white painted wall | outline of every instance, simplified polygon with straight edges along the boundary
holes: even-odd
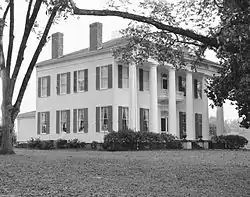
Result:
[[[33,138],[37,138],[38,137],[36,133],[36,121],[35,117],[28,117],[26,118],[17,118],[17,141],[20,142],[27,141],[31,139],[33,136]]]

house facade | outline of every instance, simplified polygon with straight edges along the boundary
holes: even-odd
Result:
[[[103,141],[104,135],[111,131],[116,131],[129,128],[138,131],[148,131],[160,133],[170,133],[182,139],[185,134],[189,140],[195,140],[202,136],[203,140],[209,140],[208,100],[204,90],[207,78],[218,71],[218,66],[214,63],[206,60],[198,67],[196,73],[190,69],[176,71],[172,65],[160,65],[156,62],[152,60],[142,65],[126,65],[118,61],[113,57],[112,49],[122,43],[122,38],[115,39],[102,43],[102,23],[94,23],[90,25],[90,44],[88,49],[84,49],[67,55],[63,55],[63,33],[56,33],[52,35],[52,59],[38,63],[36,67],[37,84],[36,115],[35,121],[37,137],[43,140],[53,140],[61,138],[68,139],[78,138],[79,140],[87,142],[97,141],[99,142]],[[222,126],[223,124],[223,110],[217,113]]]

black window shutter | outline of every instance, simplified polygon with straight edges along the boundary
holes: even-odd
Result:
[[[113,119],[112,110],[112,106],[108,106],[108,132],[112,132],[113,130]]]
[[[73,75],[74,79],[74,87],[73,90],[74,88],[74,93],[78,92],[77,91],[77,71],[74,71],[74,75],[73,73],[74,77]]]
[[[46,130],[47,134],[50,134],[50,112],[46,112],[46,121],[47,125]]]
[[[112,65],[110,65],[112,64],[108,65],[108,87],[109,89],[112,88]]]
[[[143,91],[143,69],[139,69],[139,91]]]
[[[122,88],[122,65],[118,65],[118,88]]]
[[[88,69],[85,69],[84,72],[84,85],[85,91],[88,91]]]
[[[57,88],[56,86],[57,90],[57,95],[60,95],[60,74],[57,74]]]
[[[118,130],[122,130],[122,107],[120,106],[118,106]]]
[[[100,107],[96,107],[96,132],[100,132]]]
[[[38,97],[41,97],[41,78],[39,76],[38,81]]]
[[[194,97],[197,98],[198,98],[198,91],[197,87],[198,83],[197,79],[194,79]]]
[[[49,76],[47,76],[47,96],[50,96],[51,95],[50,91],[51,93],[51,77]]]
[[[84,111],[84,132],[87,133],[88,133],[88,108],[85,108]]]
[[[37,115],[37,133],[39,136],[40,132],[40,112],[38,112]]]
[[[60,132],[60,111],[56,111],[56,133],[59,134]]]
[[[144,109],[142,108],[140,108],[140,131],[143,132],[144,130],[144,122],[143,113]]]
[[[77,109],[74,109],[73,112],[73,133],[77,133]]]
[[[68,72],[67,75],[67,94],[70,94],[70,86],[71,88],[70,80],[71,82],[70,77],[70,72]]]
[[[100,90],[100,67],[96,67],[96,90]]]

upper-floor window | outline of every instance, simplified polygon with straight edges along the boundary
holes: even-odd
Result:
[[[178,86],[179,91],[181,91],[185,93],[186,91],[186,78],[183,76],[179,76],[178,79],[178,84],[179,88]]]
[[[70,72],[65,73],[57,74],[57,93],[58,95],[69,94],[70,92]]]
[[[60,86],[60,94],[66,94],[67,92],[67,73],[63,73],[62,75],[61,73]]]
[[[118,65],[118,88],[129,88],[129,67],[120,65]]]
[[[201,99],[202,97],[202,85],[201,81],[200,81],[196,79],[194,79],[194,97],[197,99]]]
[[[148,91],[149,89],[149,71],[141,69],[139,69],[139,90],[142,91]]]
[[[38,80],[38,97],[46,97],[50,96],[50,76],[46,76],[44,77],[39,77]]]
[[[162,74],[162,89],[168,89],[168,78],[167,74]]]
[[[83,92],[88,90],[88,69],[83,69],[85,70],[74,71],[74,92]]]
[[[96,67],[96,89],[98,90],[103,89],[107,89],[112,88],[112,66],[111,64],[109,65],[98,67]]]
[[[38,112],[38,117],[37,115],[38,121],[37,120],[38,128],[37,126],[38,130],[37,133],[40,134],[49,134],[50,117],[50,113],[48,112]]]

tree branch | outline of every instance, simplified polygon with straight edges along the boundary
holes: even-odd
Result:
[[[196,33],[190,30],[177,27],[174,27],[157,21],[149,17],[139,15],[121,11],[107,10],[95,10],[79,9],[72,0],[70,0],[71,4],[72,7],[75,15],[84,15],[105,16],[115,16],[133,20],[153,25],[154,26],[159,29],[163,30],[180,35],[188,37],[194,40],[196,40],[210,46],[218,48],[219,44],[215,38],[209,37],[204,36]]]
[[[30,18],[30,14],[31,8],[33,1],[34,0],[30,0],[29,2],[28,9],[26,15],[26,22],[27,24]]]
[[[52,11],[49,19],[46,25],[44,32],[40,41],[34,54],[24,78],[17,97],[16,101],[14,105],[14,108],[12,116],[13,117],[15,118],[19,112],[20,106],[25,92],[27,87],[27,85],[31,76],[32,72],[34,68],[38,58],[46,42],[47,37],[52,24],[56,15],[58,10],[59,10],[59,6],[55,6]]]
[[[13,48],[14,34],[14,0],[10,0],[9,4],[10,6],[10,20],[9,37],[9,42],[7,55],[6,68],[7,69],[6,74],[8,78],[10,75],[10,71],[12,55]]]
[[[8,4],[3,15],[2,19],[5,21],[6,17],[10,7],[10,3],[8,3]]]
[[[26,24],[25,23],[25,28],[22,40],[20,45],[16,62],[14,70],[12,74],[11,81],[12,84],[10,85],[12,86],[10,91],[11,91],[12,94],[14,90],[14,88],[16,81],[21,65],[24,58],[23,57],[26,46],[27,41],[29,37],[31,30],[36,19],[41,6],[42,2],[41,0],[36,0],[32,14],[30,18]]]

